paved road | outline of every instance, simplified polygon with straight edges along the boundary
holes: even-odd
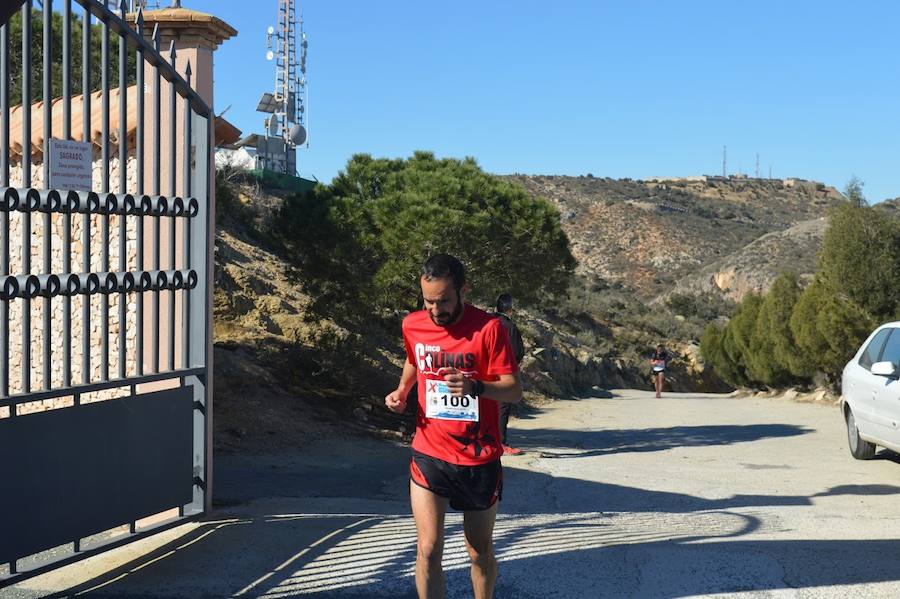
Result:
[[[847,452],[841,417],[836,407],[764,398],[731,398],[719,395],[670,394],[658,401],[645,391],[618,391],[607,397],[555,403],[541,413],[513,422],[512,440],[529,453],[504,460],[506,487],[495,538],[501,568],[497,599],[628,597],[900,597],[900,460],[891,453],[869,462],[855,462]],[[209,522],[184,527],[117,552],[28,581],[0,596],[36,597],[55,589],[91,597],[231,597],[412,598],[415,534],[406,499],[406,447],[364,439],[335,448],[319,444],[301,455],[219,459],[217,496],[224,504]],[[459,516],[452,516],[445,560],[449,597],[471,597],[467,560],[461,542]]]

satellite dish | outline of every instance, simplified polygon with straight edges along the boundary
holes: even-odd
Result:
[[[273,26],[269,26],[267,29],[267,34],[269,35],[273,35],[274,33],[274,28]]]
[[[274,56],[274,54],[272,50],[268,50],[266,53],[266,59],[270,61],[273,60]]]
[[[269,135],[273,137],[278,134],[279,125],[277,116],[273,114],[268,120],[267,130]]]
[[[293,144],[299,146],[306,142],[307,137],[307,133],[305,128],[300,124],[295,124],[291,127],[290,134],[290,139]]]

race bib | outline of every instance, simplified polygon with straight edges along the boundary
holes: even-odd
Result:
[[[479,404],[478,397],[470,395],[458,396],[451,395],[446,382],[441,380],[426,380],[426,414],[427,418],[463,421],[479,421]]]

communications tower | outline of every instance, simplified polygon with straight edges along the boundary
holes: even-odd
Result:
[[[263,155],[265,168],[291,175],[296,175],[296,149],[307,143],[307,112],[308,98],[306,74],[307,40],[302,17],[297,18],[297,0],[278,0],[278,20],[276,26],[268,28],[266,58],[275,63],[275,78],[274,91],[263,93],[256,110],[270,115],[265,119],[266,136]]]

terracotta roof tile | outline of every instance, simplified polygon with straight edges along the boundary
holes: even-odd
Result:
[[[31,156],[33,162],[42,161],[44,122],[44,103],[40,101],[32,104],[31,119]],[[22,138],[23,111],[21,104],[10,108],[10,162],[19,162],[23,153]],[[131,86],[126,89],[127,112],[126,117],[126,135],[129,150],[134,149],[137,118],[136,86]],[[90,138],[98,148],[102,140],[102,92],[96,91],[91,94],[91,127]],[[109,91],[110,99],[109,122],[110,130],[110,145],[117,151],[119,140],[119,88],[114,88]],[[71,138],[75,140],[83,140],[84,119],[82,94],[71,99]],[[216,145],[229,145],[240,139],[241,132],[226,120],[217,117],[215,125]],[[63,103],[61,98],[57,98],[52,101],[51,114],[52,138],[63,139]]]

